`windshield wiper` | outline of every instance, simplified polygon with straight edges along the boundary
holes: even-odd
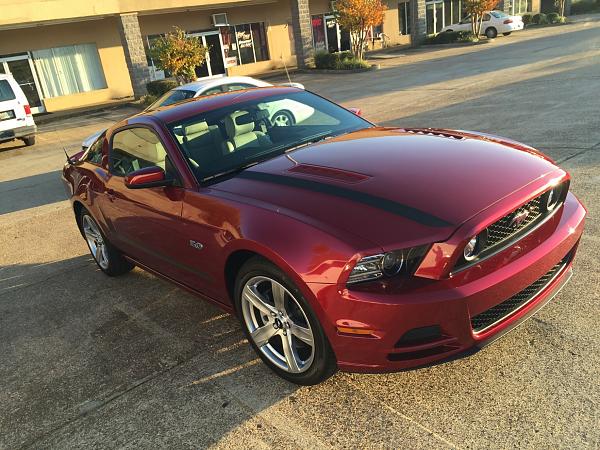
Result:
[[[215,174],[202,178],[200,182],[205,182],[212,181],[216,179],[239,173],[240,172],[257,164],[262,161],[254,161],[244,165],[228,170]]]
[[[283,153],[287,153],[296,149],[310,145],[315,143],[335,136],[329,132],[325,133],[321,133],[310,137],[291,147],[285,149]]]

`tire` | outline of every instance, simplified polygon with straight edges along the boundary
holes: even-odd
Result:
[[[335,356],[327,338],[314,312],[295,284],[275,265],[259,257],[254,257],[247,261],[240,270],[235,282],[234,301],[236,311],[244,332],[255,351],[267,366],[282,378],[299,385],[312,385],[320,383],[331,376],[338,369]],[[280,295],[273,295],[274,291]]]
[[[295,118],[291,112],[284,110],[280,110],[273,114],[271,121],[272,125],[277,127],[290,126],[295,125]]]
[[[505,32],[504,31],[503,36],[508,36],[513,32]]]
[[[29,136],[22,138],[22,139],[26,146],[32,146],[34,145],[36,140],[35,136]]]
[[[488,39],[493,39],[497,37],[497,32],[496,28],[492,27],[490,27],[485,30],[485,34]]]
[[[101,231],[96,221],[87,210],[82,209],[78,218],[78,224],[92,256],[100,269],[106,274],[110,276],[118,276],[129,272],[136,266],[122,256],[123,255],[114,247],[109,242]]]

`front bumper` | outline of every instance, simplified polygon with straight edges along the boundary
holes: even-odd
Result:
[[[322,309],[322,321],[337,358],[341,370],[363,372],[377,372],[394,371],[429,365],[476,351],[512,329],[532,315],[552,299],[571,276],[573,259],[584,227],[585,210],[573,194],[569,194],[560,212],[541,227],[502,252],[452,277],[441,280],[411,279],[407,284],[385,286],[377,290],[349,290],[338,285],[308,284]],[[516,298],[541,280],[547,281],[525,302],[490,322],[488,326],[476,333],[473,318],[499,309],[499,305]],[[339,331],[340,327],[356,329],[372,330],[367,334],[346,334]],[[419,330],[437,330],[435,335],[419,340]]]
[[[37,131],[36,125],[27,126],[19,127],[12,129],[0,131],[0,142],[13,140],[14,139],[35,135]]]

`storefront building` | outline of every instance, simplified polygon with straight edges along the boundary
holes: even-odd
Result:
[[[168,76],[156,66],[149,53],[153,41],[176,26],[197,37],[209,50],[205,64],[195,70],[198,77],[229,75],[255,75],[282,68],[309,65],[315,51],[339,51],[351,49],[351,36],[338,26],[334,14],[335,2],[328,0],[152,0],[115,0],[108,2],[72,0],[16,0],[11,3],[3,2],[0,17],[0,73],[11,73],[24,90],[34,113],[50,112],[111,102],[144,95],[149,81]],[[439,31],[444,24],[456,20],[461,14],[461,0],[386,0],[387,9],[382,25],[372,29],[368,44],[370,49],[399,45],[417,44],[429,34]],[[506,0],[502,7],[508,12],[520,13],[524,10],[539,8],[539,0]]]

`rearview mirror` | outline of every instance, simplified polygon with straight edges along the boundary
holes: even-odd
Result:
[[[355,107],[352,107],[348,108],[349,111],[358,116],[362,116],[362,112],[360,108]]]
[[[168,186],[173,183],[173,179],[167,179],[164,170],[157,166],[152,166],[143,168],[130,173],[125,178],[125,186],[130,189],[138,189],[162,186]]]

